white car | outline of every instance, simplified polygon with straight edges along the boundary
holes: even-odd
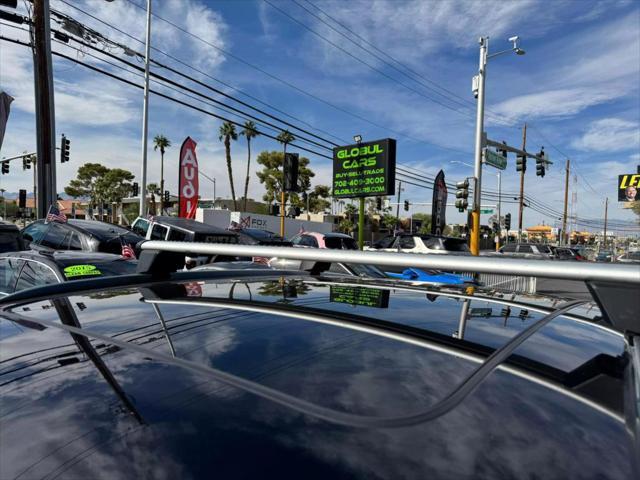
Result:
[[[444,254],[469,254],[469,249],[465,239],[449,237],[442,237],[431,235],[403,234],[396,236],[387,236],[376,242],[370,247],[364,247],[368,250],[394,252],[399,251],[405,253]]]

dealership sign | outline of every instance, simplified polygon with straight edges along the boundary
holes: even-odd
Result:
[[[195,149],[197,144],[188,136],[183,143],[180,150],[179,175],[179,217],[186,218],[195,218],[198,201],[199,186],[198,175],[198,167]]]
[[[638,174],[633,174],[619,175],[618,186],[618,201],[627,202],[640,201],[640,173]]]
[[[396,142],[393,138],[333,148],[333,197],[344,198],[394,195],[395,189]]]

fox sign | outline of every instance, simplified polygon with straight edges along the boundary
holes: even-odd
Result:
[[[183,143],[180,150],[179,173],[179,217],[186,218],[195,218],[198,201],[199,186],[197,157],[195,151],[197,143],[188,136]]]

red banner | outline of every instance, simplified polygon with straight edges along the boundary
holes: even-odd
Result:
[[[179,175],[179,217],[188,218],[195,218],[198,201],[199,184],[198,177],[198,167],[195,149],[197,144],[188,136],[183,143],[180,150]]]

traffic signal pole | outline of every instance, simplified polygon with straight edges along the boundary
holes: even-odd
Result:
[[[147,185],[147,154],[148,132],[148,114],[149,92],[149,72],[151,32],[151,0],[147,0],[146,36],[145,49],[145,64],[144,79],[143,102],[142,144],[141,178],[140,183],[140,202],[139,215],[145,218],[147,211],[146,193]]]
[[[483,129],[485,93],[485,84],[487,61],[488,41],[488,37],[481,37],[479,41],[480,45],[480,49],[478,79],[478,93],[475,144],[474,179],[475,179],[474,190],[474,200],[472,214],[472,220],[470,240],[470,248],[472,255],[479,255],[480,233],[481,182],[482,172],[482,154],[484,146]]]
[[[525,169],[521,170],[520,183],[519,208],[518,233],[517,243],[521,242],[522,235],[523,221],[524,193],[524,183]],[[522,150],[526,151],[527,126],[525,122],[523,130],[523,135]]]
[[[33,0],[33,48],[34,70],[37,153],[37,185],[38,196],[36,205],[38,216],[44,217],[50,205],[57,202],[55,148],[55,129],[54,90],[52,70],[50,20],[49,0]]]

